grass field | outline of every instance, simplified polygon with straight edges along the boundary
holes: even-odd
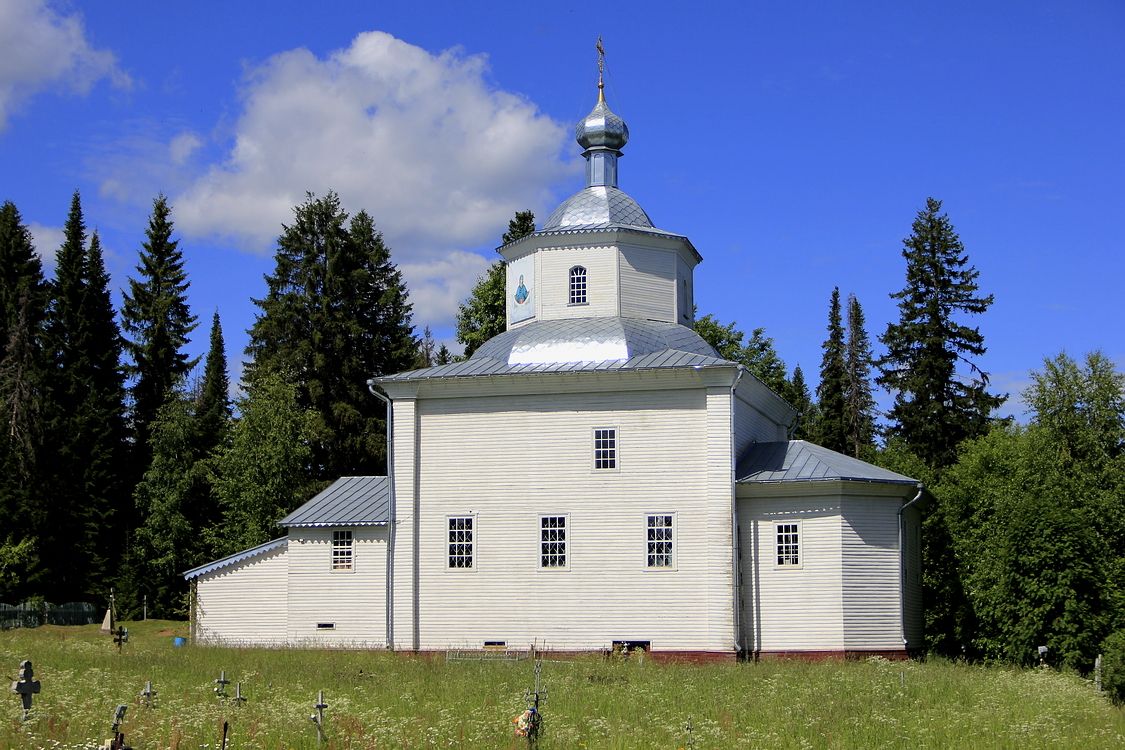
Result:
[[[0,748],[95,748],[108,737],[113,710],[119,702],[130,705],[123,729],[133,748],[218,748],[223,720],[230,723],[229,748],[318,748],[315,726],[309,721],[318,690],[325,690],[327,748],[522,748],[528,744],[513,737],[512,718],[524,709],[523,694],[533,681],[533,662],[455,662],[382,653],[173,647],[172,636],[187,634],[184,622],[153,621],[128,624],[131,639],[121,654],[97,627],[48,627],[0,632],[0,659],[6,677],[14,680],[20,660],[30,658],[43,687],[25,724],[17,695],[7,693],[0,728]],[[1125,712],[1076,676],[1047,671],[986,668],[940,662],[777,662],[696,666],[631,659],[623,662],[592,657],[543,663],[543,684],[548,690],[540,748],[874,748],[1125,748]],[[241,684],[248,701],[240,707],[219,701],[212,689],[221,669]],[[154,708],[143,706],[138,695],[148,679],[158,692]]]

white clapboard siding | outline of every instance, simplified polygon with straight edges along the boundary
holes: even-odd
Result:
[[[550,248],[539,251],[537,282],[540,295],[539,320],[601,316],[615,316],[619,314],[617,251],[614,247]],[[575,265],[586,268],[587,290],[587,304],[569,305],[569,289],[570,271]]]
[[[625,317],[677,322],[675,303],[676,262],[678,257],[675,252],[622,245],[620,249],[620,271],[621,315]]]
[[[682,256],[678,256],[676,261],[677,273],[676,291],[677,301],[676,305],[679,322],[683,325],[692,326],[694,322],[694,302],[693,277],[692,268]]]
[[[193,636],[198,643],[237,645],[283,645],[286,640],[286,597],[288,556],[285,545],[201,576],[196,581],[195,617]]]
[[[840,500],[834,497],[796,497],[792,498],[742,498],[738,499],[741,546],[741,621],[744,649],[762,652],[795,651],[841,651],[844,646],[841,593],[841,537]],[[776,541],[775,522],[800,522],[800,567],[779,567],[776,563]]]
[[[291,645],[377,648],[386,645],[386,595],[385,580],[387,553],[387,528],[383,526],[353,527],[353,568],[350,572],[331,570],[332,528],[293,528],[289,535],[288,641]],[[332,628],[318,628],[318,624],[332,625]]]
[[[843,525],[842,530],[843,612],[845,648],[849,650],[898,650],[903,648],[900,606],[900,581],[898,543],[898,511],[902,501],[896,497],[848,497],[844,498],[842,504]]]
[[[510,646],[537,645],[560,649],[602,648],[617,640],[649,640],[654,649],[731,650],[734,641],[729,543],[724,571],[714,550],[712,501],[729,508],[729,464],[723,498],[709,498],[707,394],[704,388],[612,393],[564,393],[464,399],[426,399],[418,402],[419,587],[419,647],[480,646],[486,641],[504,641]],[[648,570],[646,516],[650,512],[675,515],[676,569]],[[569,565],[565,570],[539,569],[539,516],[564,515],[568,517]],[[447,518],[464,514],[475,517],[475,566],[470,570],[448,569]],[[618,468],[610,472],[593,469],[593,428],[614,426],[618,432]],[[410,576],[396,556],[396,582]],[[396,641],[401,643],[405,621],[396,620]],[[398,477],[400,507],[409,503]],[[407,534],[400,522],[399,541]],[[405,451],[396,441],[396,456]]]
[[[417,649],[414,622],[416,598],[412,568],[415,520],[414,507],[414,492],[417,403],[414,399],[398,398],[393,402],[395,519],[390,578],[393,601],[392,615],[393,647],[402,650]]]

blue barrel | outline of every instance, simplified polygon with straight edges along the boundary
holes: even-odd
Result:
[[[186,642],[186,638],[182,637],[173,637],[173,645],[178,648],[184,646]]]

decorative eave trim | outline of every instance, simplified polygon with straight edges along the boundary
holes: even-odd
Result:
[[[289,537],[281,537],[201,566],[194,568],[183,573],[183,577],[188,580],[234,565],[240,562],[282,547],[287,547]]]

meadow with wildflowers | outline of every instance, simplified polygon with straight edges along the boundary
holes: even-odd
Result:
[[[310,719],[318,691],[324,690],[324,748],[524,748],[528,741],[515,737],[512,720],[525,709],[524,693],[533,684],[533,661],[458,661],[381,652],[174,647],[173,637],[188,635],[185,622],[152,621],[128,624],[131,638],[120,652],[96,626],[23,629],[0,632],[0,662],[13,680],[21,660],[31,659],[41,686],[28,721],[23,721],[19,697],[8,692],[0,723],[0,748],[95,749],[108,738],[115,705],[129,705],[122,731],[136,750],[219,748],[224,721],[229,725],[228,748],[318,748],[316,728]],[[1125,711],[1078,676],[1049,670],[986,667],[941,661],[893,662],[880,659],[852,662],[767,661],[758,663],[693,665],[589,656],[543,660],[542,679],[548,693],[539,748],[873,748],[878,747],[1125,748]],[[231,682],[224,692],[231,697],[240,681],[244,704],[216,695],[214,682],[222,670]],[[158,695],[150,708],[139,694],[150,679]]]

